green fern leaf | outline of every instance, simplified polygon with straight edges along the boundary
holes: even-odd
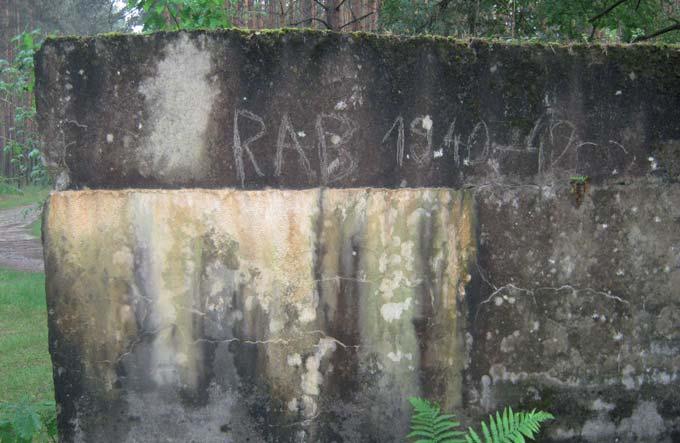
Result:
[[[407,435],[408,438],[415,438],[419,437],[426,438],[428,442],[429,441],[433,439],[435,435],[429,432],[418,431],[416,432],[412,432]]]
[[[418,424],[416,425],[412,424],[411,427],[411,431],[424,431],[429,432],[431,427],[423,424]]]
[[[414,411],[411,420],[411,428],[407,438],[412,439],[418,439],[413,443],[526,443],[526,439],[533,440],[540,430],[541,423],[548,420],[555,419],[553,415],[545,411],[515,412],[510,408],[505,408],[502,412],[498,411],[490,416],[487,422],[481,421],[481,428],[483,439],[470,427],[467,432],[456,430],[460,425],[452,414],[442,414],[439,406],[422,398],[414,397],[409,399]]]
[[[499,439],[504,442],[506,439],[506,433],[503,426],[503,421],[500,413],[497,410],[496,414],[495,419],[496,417],[496,423]]]
[[[489,415],[489,422],[491,433],[491,434],[493,438],[492,442],[494,443],[498,442],[498,443],[502,442],[502,441],[498,432],[495,419],[494,419],[493,415]]]
[[[530,412],[515,412],[510,408],[505,408],[502,413],[498,412],[489,416],[488,425],[484,422],[481,423],[482,433],[484,437],[484,443],[526,443],[526,439],[533,440],[540,430],[540,426],[543,421],[554,419],[553,415],[547,412],[534,410]],[[471,427],[465,437],[467,443],[482,443],[481,439]]]
[[[476,432],[471,428],[469,428],[468,435],[467,433],[465,437],[466,439],[466,443],[482,443],[482,441]]]
[[[484,436],[485,440],[485,443],[493,443],[492,437],[491,436],[489,432],[489,430],[484,422],[482,422],[482,432]]]
[[[416,397],[408,398],[414,410],[414,414],[411,419],[411,424],[410,433],[406,436],[411,439],[421,439],[414,443],[465,443],[464,437],[466,433],[455,430],[461,424],[453,420],[456,416],[448,414],[441,414],[439,406],[424,399]]]
[[[463,432],[459,431],[448,431],[448,432],[437,434],[437,439],[442,442],[463,442],[462,438],[465,434]]]
[[[436,432],[440,432],[460,426],[460,423],[447,420],[445,421],[435,421],[433,424],[433,428]]]
[[[503,410],[502,419],[503,434],[507,436],[510,432],[509,424],[508,419],[508,410],[507,408]]]
[[[439,422],[442,421],[448,421],[453,418],[455,418],[455,415],[452,415],[449,414],[445,415],[437,415],[439,416],[435,417],[435,421]]]

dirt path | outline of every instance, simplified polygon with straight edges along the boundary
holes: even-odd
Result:
[[[40,240],[31,234],[30,226],[40,215],[39,205],[30,205],[11,209],[0,210],[0,267],[29,272],[43,272],[44,268],[42,246]]]

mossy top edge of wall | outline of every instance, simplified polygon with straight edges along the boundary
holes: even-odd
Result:
[[[144,33],[124,33],[116,32],[99,34],[88,36],[67,35],[61,36],[48,36],[44,44],[63,41],[88,41],[98,39],[138,38],[142,39],[184,33],[190,34],[237,35],[248,37],[256,36],[260,38],[283,37],[315,37],[344,38],[356,41],[382,40],[387,42],[402,43],[410,43],[443,42],[459,46],[507,46],[512,47],[519,46],[552,50],[565,48],[570,50],[587,49],[599,49],[606,50],[612,48],[654,48],[680,52],[680,44],[672,44],[661,42],[648,41],[637,43],[610,43],[566,42],[511,39],[481,38],[471,38],[463,39],[449,36],[429,34],[415,35],[406,35],[387,33],[373,33],[360,31],[352,32],[340,32],[307,28],[283,28],[255,30],[243,28],[219,29],[208,29],[168,31],[160,31]]]

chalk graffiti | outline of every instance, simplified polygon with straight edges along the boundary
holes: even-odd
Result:
[[[387,142],[392,132],[397,129],[396,156],[396,160],[399,167],[403,166],[404,148],[404,126],[403,117],[398,116],[391,127],[388,131],[384,136],[382,140],[383,144]]]
[[[237,172],[243,187],[245,180],[245,173],[243,159],[243,150],[247,153],[256,172],[260,177],[265,175],[261,170],[250,148],[251,143],[259,139],[265,134],[266,126],[262,118],[249,111],[240,109],[235,111],[234,115],[233,148]],[[242,143],[238,124],[240,115],[260,124],[259,132],[255,135],[248,138]]]
[[[275,172],[275,176],[280,176],[282,172],[284,164],[284,151],[288,149],[292,149],[299,155],[299,163],[302,168],[310,178],[315,177],[311,167],[310,162],[306,154],[299,141],[298,136],[292,125],[288,114],[284,114],[279,128],[276,146]],[[288,138],[290,142],[285,141]]]
[[[341,180],[352,173],[356,169],[357,163],[349,148],[349,143],[357,128],[356,123],[344,115],[332,113],[330,114],[322,114],[317,117],[315,127],[318,140],[318,149],[320,162],[321,180],[321,185],[326,185]],[[340,123],[343,130],[342,135],[327,131],[324,127],[324,119],[334,120]],[[332,160],[330,160],[329,152],[334,152],[338,155]],[[329,146],[327,142],[329,137],[331,142]]]
[[[327,185],[346,179],[359,168],[359,153],[373,146],[394,147],[394,168],[428,168],[435,160],[464,172],[489,168],[489,172],[500,173],[501,161],[519,161],[529,165],[527,169],[539,177],[557,171],[568,173],[583,173],[581,169],[588,166],[609,167],[613,175],[627,172],[634,164],[635,158],[620,141],[610,139],[605,143],[597,143],[582,139],[576,124],[562,116],[552,108],[537,118],[523,141],[507,144],[499,143],[494,140],[492,129],[485,119],[460,125],[456,116],[450,119],[440,143],[436,145],[437,125],[430,115],[418,115],[407,121],[402,115],[397,115],[379,139],[372,142],[358,139],[359,125],[347,112],[320,113],[314,120],[314,137],[307,137],[301,127],[295,127],[289,114],[283,112],[278,126],[272,172],[275,177],[284,175],[286,164],[296,158],[299,168],[309,182]],[[265,159],[257,159],[254,152],[262,152],[253,148],[265,138],[267,127],[263,118],[246,109],[235,109],[233,121],[233,153],[237,177],[244,186],[248,169],[263,178],[270,169],[261,167]],[[314,150],[318,159],[318,171],[313,155]],[[244,120],[250,121],[249,125],[243,125]],[[494,122],[495,128],[502,123]],[[368,131],[369,136],[377,131]]]
[[[413,136],[417,136],[425,140],[425,145],[423,145],[416,140],[411,144],[409,146],[410,153],[413,159],[418,165],[423,166],[427,164],[432,158],[432,144],[433,122],[429,115],[417,117],[412,120],[410,126],[410,131]]]

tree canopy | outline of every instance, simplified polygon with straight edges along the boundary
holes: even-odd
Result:
[[[661,41],[680,42],[680,22],[680,2],[676,0],[478,0],[442,0],[438,1],[384,0],[381,11],[381,22],[384,29],[399,33],[415,34],[422,33],[449,35],[461,37],[485,37],[560,41],[636,42],[656,37]]]
[[[291,26],[301,26],[335,30],[364,30],[388,32],[400,34],[435,34],[460,37],[478,37],[550,41],[564,41],[619,42],[630,43],[653,39],[665,42],[680,42],[680,0],[417,0],[140,0],[127,0],[127,10],[142,18],[145,30],[241,27],[257,28]]]

